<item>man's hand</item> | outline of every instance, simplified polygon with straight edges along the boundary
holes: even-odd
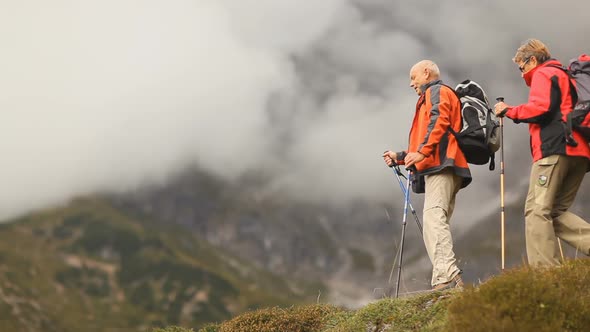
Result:
[[[394,152],[388,150],[383,153],[383,157],[386,164],[390,167],[394,165],[395,164],[395,160],[397,160],[397,154]]]
[[[505,113],[504,111],[511,106],[508,105],[503,102],[499,102],[495,104],[494,108],[496,116],[500,117],[504,117]]]
[[[412,152],[407,154],[404,160],[406,168],[408,168],[421,161],[425,159],[425,156],[422,154],[418,152]]]

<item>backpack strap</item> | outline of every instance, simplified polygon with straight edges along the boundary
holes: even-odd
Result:
[[[567,144],[571,146],[576,147],[578,144],[573,135],[572,110],[566,117],[566,135],[565,139]],[[572,107],[576,107],[575,106],[578,100],[577,90],[572,81],[571,76],[568,75],[569,79],[570,91],[572,103]]]
[[[551,64],[546,66],[559,69],[565,72],[568,77],[569,87],[570,85],[570,91],[572,106],[575,106],[578,100],[578,96],[576,87],[573,83],[572,73],[565,67]],[[566,116],[566,121],[564,125],[565,136],[566,144],[575,147],[579,145],[573,136],[573,126],[571,113]],[[586,73],[585,71],[579,70],[574,73]]]
[[[473,126],[468,129],[460,132],[461,133],[457,133],[451,128],[449,128],[452,133],[456,135],[459,135],[464,136],[476,131],[480,129],[483,129],[487,127],[488,126]]]
[[[489,114],[486,114],[486,143],[487,141],[488,143],[491,138],[493,132],[496,127],[499,127],[499,124],[493,122],[490,117]],[[495,152],[491,152],[490,155],[490,159],[489,170],[491,171],[495,170]],[[488,113],[492,112],[492,110],[488,108]]]
[[[495,170],[495,153],[491,153],[490,156],[489,170],[491,171]]]
[[[559,69],[565,72],[568,77],[568,79],[570,87],[570,93],[572,97],[572,105],[574,105],[577,103],[578,99],[577,89],[573,83],[573,79],[572,75],[579,73],[584,73],[590,75],[590,72],[579,70],[572,72],[566,68],[565,67],[551,64],[546,66],[551,67]]]
[[[460,106],[461,104],[461,109],[459,113],[459,117],[461,118],[461,123],[463,122],[462,115],[462,106],[461,99],[455,90],[455,89],[450,86],[443,83],[439,84],[443,86],[444,86],[451,90],[456,97],[459,102]],[[456,137],[457,137],[459,133],[454,131],[450,124],[447,130],[448,131]]]
[[[573,76],[579,74],[583,74],[590,75],[590,71],[586,71],[581,69],[577,69],[577,70],[570,71],[571,75],[569,76]]]

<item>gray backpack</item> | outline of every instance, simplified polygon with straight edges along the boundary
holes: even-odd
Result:
[[[567,69],[559,66],[553,66],[566,71],[570,78],[570,88],[574,106],[573,111],[566,116],[566,141],[568,145],[577,146],[578,142],[573,138],[572,131],[578,131],[588,141],[590,141],[590,56],[583,54],[576,58],[571,60]]]
[[[483,165],[489,163],[489,170],[495,170],[495,152],[499,149],[500,145],[498,131],[499,123],[496,116],[489,106],[487,96],[481,86],[477,83],[471,80],[466,80],[458,84],[454,90],[461,102],[462,129],[457,133],[450,129],[451,133],[455,135],[460,148],[470,164]]]

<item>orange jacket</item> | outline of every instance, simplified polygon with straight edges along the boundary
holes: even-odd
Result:
[[[423,92],[416,105],[416,111],[409,137],[409,146],[407,151],[403,151],[397,154],[397,163],[403,164],[403,160],[408,152],[420,152],[427,158],[415,164],[418,175],[424,175],[436,173],[447,167],[451,167],[455,173],[463,178],[462,188],[467,186],[472,180],[466,159],[459,147],[455,137],[448,130],[449,126],[456,132],[460,132],[462,127],[461,108],[460,100],[451,88],[443,84],[439,79],[422,86]]]

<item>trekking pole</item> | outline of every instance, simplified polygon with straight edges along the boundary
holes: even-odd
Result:
[[[500,183],[501,197],[500,195],[501,205],[501,269],[504,270],[505,266],[505,215],[504,192],[504,175],[505,171],[504,158],[504,139],[503,135],[504,121],[503,117],[500,117],[500,148],[501,152],[500,171]],[[499,102],[504,102],[504,97],[499,97],[495,99]]]
[[[500,172],[501,198],[501,269],[504,270],[505,266],[505,215],[504,192],[504,175],[505,171],[504,160],[504,137],[503,132],[504,124],[503,117],[500,117],[500,149],[501,153]],[[563,261],[565,260],[561,243],[560,239],[558,237],[558,244],[562,260]],[[500,102],[504,102],[504,97],[497,97],[496,101]]]
[[[560,238],[557,238],[558,242],[558,244],[561,256],[562,262],[565,262],[564,252],[563,251],[561,243]]]
[[[392,166],[390,166],[395,174],[398,181],[403,194],[406,195],[406,190],[409,190],[409,187],[405,187],[401,178],[403,177],[404,179],[409,180],[409,176],[406,178],[401,171],[398,164],[394,162]],[[417,215],[416,211],[413,207],[411,202],[408,197],[408,205],[412,214],[413,214],[415,220],[421,235],[423,234],[423,229],[420,221]]]
[[[398,263],[398,272],[397,276],[396,287],[395,298],[398,298],[401,275],[402,264],[403,258],[403,251],[405,235],[405,230],[407,222],[407,214],[409,202],[409,190],[405,190],[404,210],[402,224],[402,231],[400,245],[400,251]],[[411,172],[408,171],[408,175],[407,179],[406,188],[409,188]]]

